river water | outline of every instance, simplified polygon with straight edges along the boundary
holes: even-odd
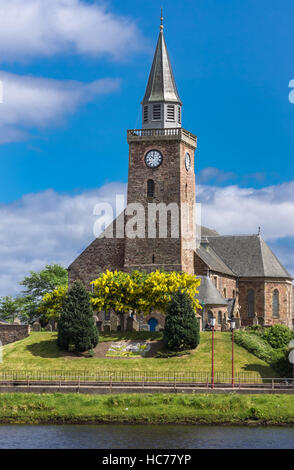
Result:
[[[294,427],[268,427],[216,426],[182,425],[57,425],[0,425],[0,449],[134,449],[138,448],[147,449],[230,449],[234,448],[245,449],[294,449]]]

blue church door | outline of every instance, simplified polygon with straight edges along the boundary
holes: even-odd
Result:
[[[158,323],[157,319],[153,318],[151,318],[148,322],[148,324],[150,328],[151,333],[152,332],[155,332],[156,331],[156,327],[158,324]]]

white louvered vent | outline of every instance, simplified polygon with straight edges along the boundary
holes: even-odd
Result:
[[[155,104],[157,105],[153,105],[153,120],[161,120],[161,105],[159,104]]]
[[[175,119],[175,106],[173,105],[167,105],[167,120],[170,121],[174,121]]]

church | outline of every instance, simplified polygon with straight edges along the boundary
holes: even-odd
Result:
[[[106,231],[92,242],[68,268],[70,286],[78,278],[90,289],[90,283],[106,270],[119,270],[129,272],[136,270],[151,272],[156,270],[173,271],[184,271],[201,279],[198,297],[203,309],[198,312],[202,329],[206,328],[212,316],[216,317],[216,329],[224,331],[229,328],[231,316],[236,318],[236,327],[258,324],[268,326],[280,323],[292,328],[293,290],[292,278],[259,234],[245,235],[222,235],[211,229],[195,225],[196,195],[195,180],[197,137],[182,127],[182,104],[177,88],[163,32],[163,22],[161,17],[160,32],[142,106],[142,129],[127,130],[129,157],[127,207],[111,224],[114,237],[107,236]],[[164,316],[156,311],[148,316],[111,312],[97,312],[97,327],[103,331],[131,329],[156,331],[164,326]],[[136,226],[143,224],[143,235],[134,235]],[[121,226],[125,229],[121,235]],[[134,207],[136,215],[134,220]]]

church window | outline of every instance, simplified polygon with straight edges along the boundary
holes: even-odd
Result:
[[[150,178],[147,182],[147,197],[151,197],[150,198],[154,197],[155,184],[153,180],[151,179]]]
[[[179,105],[178,110],[178,123],[181,124],[181,108]]]
[[[223,293],[225,299],[227,296],[227,292],[225,287],[223,292],[224,294]]]
[[[279,292],[276,288],[273,293],[272,304],[272,311],[273,317],[279,317]]]
[[[143,118],[145,124],[146,123],[148,122],[148,106],[144,106],[144,114]]]
[[[217,276],[214,276],[214,282],[216,289],[217,287]]]
[[[170,121],[174,121],[175,119],[175,106],[173,105],[167,105],[167,120]]]
[[[218,313],[218,324],[221,325],[222,321],[222,313],[220,310]]]
[[[153,120],[155,120],[160,121],[161,119],[161,105],[159,104],[155,104],[157,105],[153,105]]]
[[[254,317],[255,311],[255,293],[253,289],[249,289],[248,292],[247,297],[248,313],[248,317]]]
[[[153,265],[155,262],[155,256],[153,253],[152,260]]]
[[[234,299],[236,295],[235,290],[234,289],[232,293],[233,297]]]

